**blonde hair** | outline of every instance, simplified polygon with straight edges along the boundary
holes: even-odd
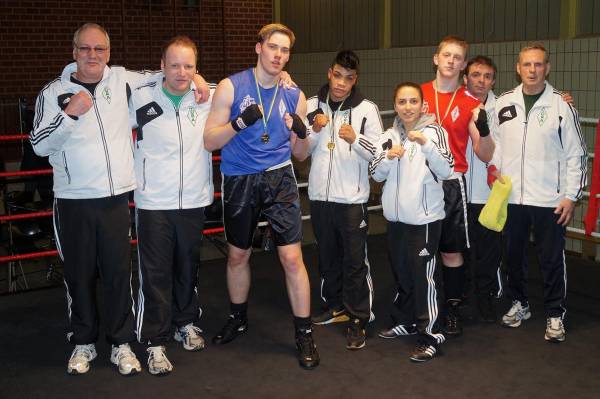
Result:
[[[103,33],[106,39],[108,49],[109,47],[110,49],[110,40],[109,36],[107,32],[103,27],[98,24],[94,23],[85,23],[85,24],[78,28],[75,32],[73,38],[73,47],[76,48],[79,46],[79,38],[82,33],[86,30],[90,29],[94,29],[98,30]]]
[[[274,23],[263,26],[258,33],[257,41],[262,44],[263,43],[270,38],[273,34],[277,33],[281,33],[289,37],[290,41],[290,48],[294,46],[295,40],[295,36],[292,30],[286,26],[282,24],[278,23]]]
[[[462,38],[458,36],[450,35],[445,37],[440,41],[440,42],[437,48],[436,53],[437,54],[439,54],[444,46],[448,44],[455,44],[463,48],[465,55],[465,59],[468,52],[468,48],[469,46],[467,42]]]
[[[197,47],[193,40],[191,40],[188,36],[182,35],[177,35],[169,40],[162,48],[162,59],[166,61],[166,54],[168,50],[171,46],[179,46],[191,48],[193,50],[196,60],[198,56],[198,52]]]

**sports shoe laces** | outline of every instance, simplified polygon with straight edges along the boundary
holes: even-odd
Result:
[[[152,361],[159,363],[163,362],[165,357],[165,348],[162,346],[159,346],[155,347],[151,347],[147,348],[147,352],[149,353],[149,362]]]
[[[520,313],[522,313],[524,309],[522,305],[519,301],[514,301],[508,313],[510,316]]]
[[[88,361],[92,358],[91,345],[77,345],[70,358],[71,359],[78,357],[83,357]]]
[[[121,360],[126,359],[135,358],[135,355],[128,344],[123,344],[118,347],[117,358],[117,359],[120,363]]]
[[[547,320],[547,325],[550,329],[555,330],[560,330],[563,328],[563,324],[562,319],[561,319],[557,317],[552,317]]]
[[[179,329],[180,334],[184,337],[190,337],[195,338],[199,336],[202,332],[202,330],[198,327],[192,324],[187,324],[189,325],[184,326]]]
[[[298,337],[298,342],[302,353],[308,356],[312,356],[314,353],[315,347],[312,340],[311,336],[308,334],[303,334]]]

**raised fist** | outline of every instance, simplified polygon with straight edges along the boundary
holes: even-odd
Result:
[[[387,158],[391,160],[395,158],[400,158],[404,155],[405,151],[404,147],[402,145],[398,144],[397,145],[393,145],[391,149],[388,150],[387,154]]]
[[[65,109],[64,112],[69,115],[77,117],[87,112],[92,107],[93,103],[92,99],[87,91],[81,91],[76,94],[70,97],[69,103]]]
[[[416,142],[420,145],[424,145],[427,141],[427,139],[423,134],[421,131],[408,131],[407,136],[408,140],[412,142]]]
[[[356,139],[356,134],[353,129],[351,125],[347,124],[343,124],[340,128],[338,134],[339,137],[344,140],[349,144],[353,144]]]
[[[238,132],[252,125],[257,121],[263,117],[262,109],[256,104],[252,104],[244,109],[244,110],[236,119],[231,122],[233,129]]]

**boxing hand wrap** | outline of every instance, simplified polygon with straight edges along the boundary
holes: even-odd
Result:
[[[482,109],[481,108],[476,121],[475,124],[479,132],[481,138],[482,137],[486,137],[488,136],[490,132],[488,124],[487,116],[487,112]]]
[[[314,123],[315,117],[320,114],[325,115],[324,111],[320,108],[318,108],[315,110],[307,114],[307,118],[310,125],[313,125]]]
[[[307,138],[307,130],[306,126],[302,120],[297,114],[291,112],[290,116],[291,116],[293,121],[292,124],[291,130],[296,134],[298,138],[303,139]]]
[[[257,104],[252,104],[244,109],[244,110],[236,119],[231,122],[232,128],[237,132],[238,132],[254,124],[258,120],[263,117],[262,112]]]

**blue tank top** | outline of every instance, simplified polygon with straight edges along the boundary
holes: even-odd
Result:
[[[259,120],[252,125],[242,130],[235,136],[222,148],[220,169],[223,174],[229,176],[244,175],[258,173],[290,160],[291,155],[290,132],[285,125],[284,113],[295,113],[300,93],[298,88],[288,89],[280,87],[274,102],[272,112],[267,124],[269,139],[268,143],[263,143],[261,137],[265,132],[263,121]],[[234,98],[231,110],[230,121],[235,120],[248,105],[260,103],[256,90],[256,85],[252,67],[229,77],[234,87]],[[276,87],[265,89],[259,86],[265,115],[267,114],[276,91]]]

